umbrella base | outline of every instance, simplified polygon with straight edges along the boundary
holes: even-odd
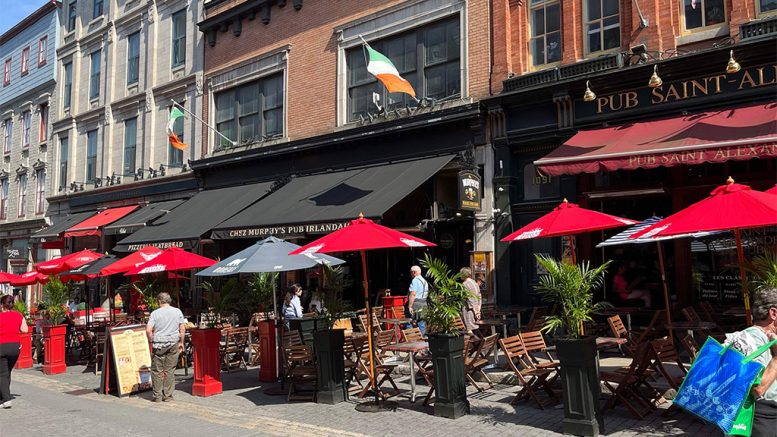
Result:
[[[374,413],[386,411],[396,411],[398,407],[398,403],[395,401],[387,401],[383,400],[375,401],[371,401],[360,403],[355,406],[355,410],[361,412]]]

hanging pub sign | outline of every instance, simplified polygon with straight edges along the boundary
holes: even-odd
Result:
[[[7,247],[5,250],[6,259],[19,259],[26,260],[28,257],[28,248],[24,247]]]
[[[481,211],[481,181],[480,177],[476,172],[469,170],[463,170],[458,173],[458,199],[459,203],[458,207],[460,210],[475,211]]]

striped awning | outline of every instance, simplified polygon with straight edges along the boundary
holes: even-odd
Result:
[[[632,239],[631,236],[649,227],[663,219],[662,217],[653,216],[637,224],[632,226],[608,239],[598,244],[597,248],[621,245],[626,244],[635,244],[648,243],[674,239],[681,238],[692,238],[696,239],[721,233],[722,232],[702,232],[690,234],[672,235],[674,236],[651,238],[640,238]]]

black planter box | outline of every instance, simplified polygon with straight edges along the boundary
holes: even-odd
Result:
[[[302,339],[304,344],[309,345],[313,344],[313,336],[314,332],[328,329],[328,325],[325,318],[311,317],[312,318],[290,319],[289,322],[290,329],[294,330],[298,330]]]
[[[467,398],[463,356],[464,340],[462,335],[429,334],[428,338],[430,351],[433,359],[434,373],[434,378],[436,389],[436,398],[434,404],[434,415],[454,419],[470,413],[470,406]]]
[[[601,421],[599,400],[600,396],[599,373],[599,359],[594,336],[578,340],[558,340],[556,344],[558,357],[561,364],[560,369],[561,374],[564,415],[562,426],[563,433],[584,436],[599,436]]]
[[[313,333],[313,346],[316,359],[317,377],[317,392],[316,399],[318,403],[333,404],[345,401],[344,372],[344,357],[343,353],[344,337],[344,330],[339,329],[317,331]]]

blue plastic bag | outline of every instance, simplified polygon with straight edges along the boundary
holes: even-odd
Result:
[[[760,377],[764,369],[762,365],[752,360],[768,349],[774,341],[765,345],[746,357],[736,350],[725,347],[712,338],[708,338],[699,352],[676,396],[673,403],[709,422],[718,426],[724,433],[729,433],[753,385]]]

